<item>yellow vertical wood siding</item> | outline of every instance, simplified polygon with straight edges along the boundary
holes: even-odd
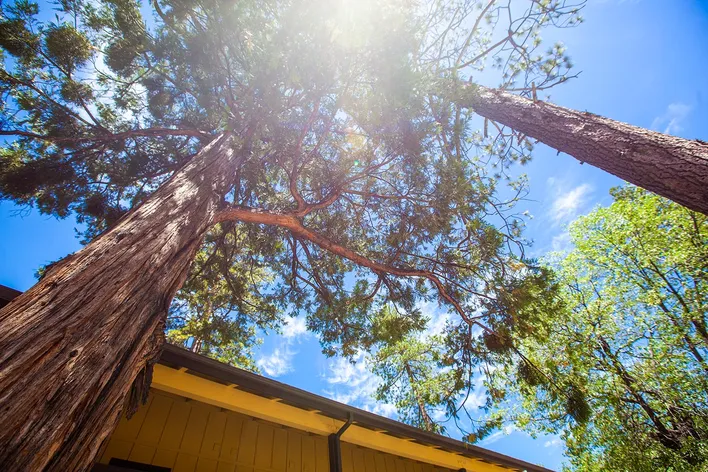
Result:
[[[141,407],[131,420],[122,419],[101,454],[99,462],[106,464],[114,458],[171,468],[175,472],[329,472],[327,437],[301,431],[161,391],[152,389],[147,405]],[[343,472],[451,472],[448,470],[343,442]]]
[[[342,443],[342,472],[451,472],[449,469],[441,468],[388,454],[366,448],[344,443]]]
[[[152,385],[158,390],[170,393],[221,408],[314,434],[318,436],[325,436],[337,432],[343,425],[344,421],[331,418],[318,412],[300,408],[238,389],[234,384],[227,385],[204,378],[181,369],[176,369],[158,364],[154,368]],[[452,452],[373,430],[354,424],[347,429],[342,439],[345,442],[391,454],[453,470],[464,469],[475,472],[502,472],[519,469],[488,463],[477,458]]]

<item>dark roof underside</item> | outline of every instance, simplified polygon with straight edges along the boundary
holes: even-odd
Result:
[[[6,305],[13,299],[20,295],[22,292],[0,284],[0,308]]]

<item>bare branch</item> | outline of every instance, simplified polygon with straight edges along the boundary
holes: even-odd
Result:
[[[210,138],[209,134],[198,130],[188,129],[152,128],[147,128],[89,137],[62,137],[45,135],[21,130],[0,130],[0,136],[15,136],[24,137],[58,143],[77,142],[83,143],[88,142],[102,142],[127,139],[138,137],[186,136],[202,138]]]

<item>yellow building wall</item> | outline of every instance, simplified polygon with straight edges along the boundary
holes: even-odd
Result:
[[[448,469],[436,467],[431,465],[399,457],[389,454],[349,444],[342,442],[342,472],[453,472]]]
[[[329,472],[327,438],[269,422],[158,390],[152,389],[147,403],[128,421],[124,416],[99,456],[99,462],[105,464],[114,458],[171,468],[175,472]],[[452,471],[342,442],[343,472],[448,472]]]

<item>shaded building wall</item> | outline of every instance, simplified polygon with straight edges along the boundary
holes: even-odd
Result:
[[[366,448],[353,445],[342,442],[342,472],[453,472],[448,469],[441,468],[404,458]]]
[[[107,464],[116,459],[162,467],[175,472],[329,472],[328,445],[326,437],[308,433],[153,389],[147,402],[129,421],[124,416],[99,455],[99,463]],[[342,442],[343,472],[450,472],[452,471],[345,443],[346,433]]]

